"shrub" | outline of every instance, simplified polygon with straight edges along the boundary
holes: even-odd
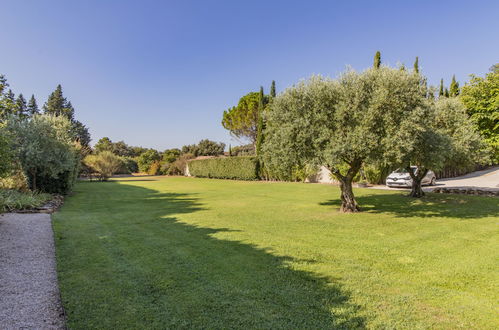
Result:
[[[149,149],[143,153],[137,158],[137,162],[138,166],[140,172],[144,173],[148,173],[149,171],[149,167],[156,161],[160,161],[161,157],[157,150]]]
[[[28,179],[18,164],[15,164],[13,170],[11,170],[10,174],[0,179],[0,189],[10,189],[20,191],[25,191],[23,192],[29,191],[29,184]]]
[[[195,160],[189,161],[188,165],[190,174],[197,177],[217,178],[224,179],[255,180],[259,179],[257,161],[255,157],[229,157],[227,158],[215,158]]]
[[[105,181],[119,170],[122,165],[122,161],[119,156],[116,155],[109,151],[104,151],[95,155],[91,155],[87,156],[84,160],[85,165],[91,168],[95,172],[99,174],[99,178],[101,181]]]
[[[11,170],[12,158],[11,142],[8,137],[6,129],[0,123],[0,178],[8,175],[9,171]]]
[[[26,175],[31,189],[45,192],[66,193],[71,190],[79,170],[80,160],[80,153],[71,133],[71,122],[64,116],[36,115],[27,119],[12,118],[7,121],[7,128],[11,134],[13,149],[23,171]]]
[[[188,161],[194,158],[194,154],[184,154],[177,158],[177,159],[170,163],[163,163],[161,169],[162,173],[168,175],[185,175],[187,164]]]
[[[21,192],[14,190],[0,190],[0,212],[6,212],[27,209],[32,209],[38,207],[42,205],[51,199],[51,194],[32,192]]]
[[[147,173],[149,175],[157,175],[161,174],[160,168],[161,170],[161,164],[159,161],[155,161],[150,165],[148,170]]]
[[[129,157],[120,157],[121,165],[119,169],[115,174],[129,174],[138,172],[138,167],[137,163],[133,158]]]

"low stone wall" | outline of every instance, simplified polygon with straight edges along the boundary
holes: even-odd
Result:
[[[498,197],[499,195],[499,189],[493,188],[470,187],[438,187],[431,190],[431,191],[435,193],[444,193],[461,194],[476,195],[487,196]]]

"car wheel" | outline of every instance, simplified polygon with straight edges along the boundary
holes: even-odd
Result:
[[[434,177],[431,179],[430,186],[434,186],[436,182],[436,178]]]

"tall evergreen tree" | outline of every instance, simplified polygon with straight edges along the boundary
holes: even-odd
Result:
[[[459,89],[459,83],[456,81],[455,76],[456,75],[453,75],[452,80],[450,86],[450,91],[449,89],[450,96],[455,96],[459,95],[460,90]]]
[[[47,101],[43,107],[44,113],[58,116],[62,115],[73,121],[74,110],[70,102],[69,102],[64,98],[61,85],[59,84],[54,92],[52,92]]]
[[[39,113],[39,109],[34,95],[33,94],[28,103],[27,108],[27,110],[29,115],[32,116]]]
[[[264,126],[263,114],[264,106],[264,94],[263,87],[260,87],[259,99],[258,112],[257,136],[256,145],[256,155],[258,156],[260,155],[261,147],[263,142]]]
[[[379,68],[381,65],[381,56],[380,51],[377,51],[374,57],[374,68]]]
[[[270,96],[273,98],[277,97],[276,96],[276,88],[275,81],[273,80],[271,85],[270,92]]]
[[[3,99],[4,114],[6,115],[13,114],[16,112],[15,94],[13,93],[11,89],[9,89],[5,95]]]
[[[417,73],[419,73],[419,65],[418,56],[416,56],[414,64],[414,71]]]
[[[22,118],[27,116],[27,102],[22,93],[20,93],[15,102],[15,111],[16,115]]]
[[[445,88],[444,95],[444,96],[448,98],[449,96],[450,98],[450,94],[448,88]]]
[[[443,97],[444,95],[444,90],[443,77],[440,82],[439,95],[439,97]]]

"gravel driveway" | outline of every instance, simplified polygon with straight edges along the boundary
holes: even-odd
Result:
[[[63,311],[60,302],[57,280],[53,234],[50,215],[46,214],[18,214],[11,213],[0,215],[0,329],[65,329]]]

